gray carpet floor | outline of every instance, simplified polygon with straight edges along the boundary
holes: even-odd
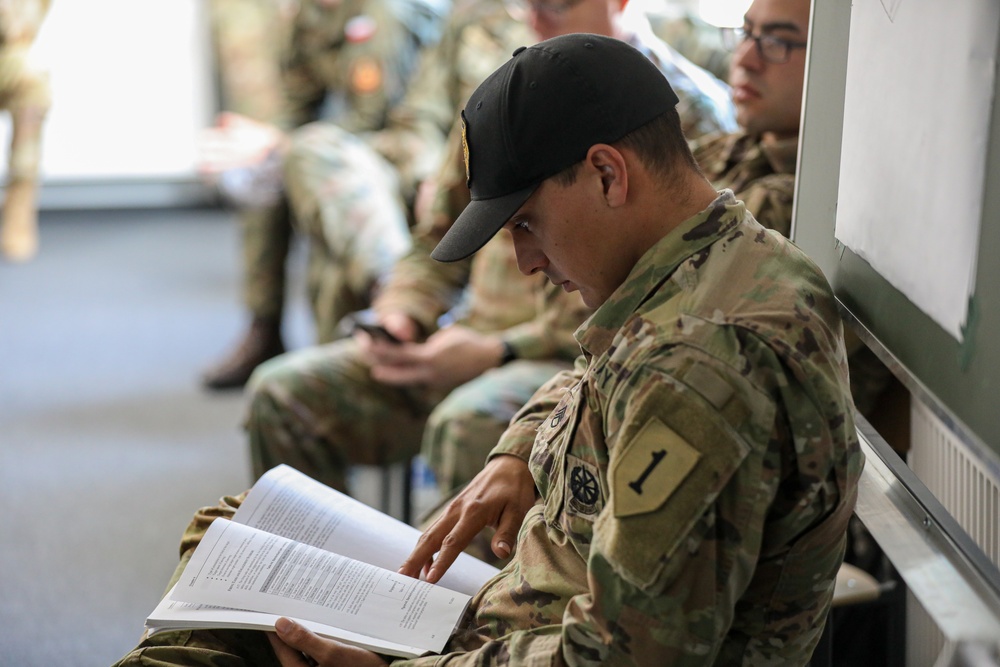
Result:
[[[42,215],[40,255],[26,264],[0,263],[0,666],[108,666],[134,645],[176,562],[178,538],[195,508],[247,487],[250,480],[248,457],[239,423],[243,406],[242,393],[210,394],[198,388],[197,374],[236,339],[245,322],[239,299],[239,232],[231,213],[215,210],[177,211],[49,212]],[[311,338],[304,305],[293,301],[287,340],[293,348]]]

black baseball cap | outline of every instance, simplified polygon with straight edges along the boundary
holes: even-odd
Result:
[[[445,262],[456,261],[472,255],[490,240],[546,179],[582,160],[593,144],[614,142],[677,105],[678,98],[663,75],[642,53],[621,40],[592,34],[578,33],[556,37],[529,47],[519,47],[510,59],[476,89],[462,113],[463,144],[471,201],[431,254],[434,259]]]

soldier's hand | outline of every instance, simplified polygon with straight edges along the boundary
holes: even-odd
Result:
[[[272,152],[281,148],[285,140],[284,134],[277,127],[234,113],[224,113],[219,115],[216,125],[203,131],[199,148],[199,171],[205,176],[216,176],[227,170],[256,166],[264,162]]]
[[[419,325],[409,316],[403,313],[390,312],[378,315],[378,321],[391,333],[399,339],[408,342],[415,342],[420,336],[421,331]]]
[[[276,623],[276,633],[266,633],[281,667],[310,667],[317,665],[324,667],[340,667],[347,665],[362,667],[384,667],[387,663],[374,653],[363,649],[342,644],[336,641],[320,637],[303,626],[287,618],[281,618]]]
[[[497,366],[503,353],[502,341],[497,337],[483,334],[462,326],[454,325],[444,328],[431,335],[425,343],[390,346],[381,346],[372,369],[372,377],[383,383],[398,386],[420,385],[442,389],[451,389],[477,377],[490,368]]]
[[[430,583],[437,583],[459,555],[482,529],[488,526],[496,529],[491,545],[494,554],[501,558],[508,558],[513,551],[519,529],[527,512],[536,503],[536,488],[526,462],[514,456],[502,455],[494,458],[447,507],[434,523],[421,535],[414,550],[400,568],[399,573],[416,578],[423,572]]]

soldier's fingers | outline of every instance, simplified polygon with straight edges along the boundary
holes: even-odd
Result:
[[[496,531],[491,543],[493,552],[499,557],[506,558],[510,556],[526,514],[536,502],[534,485],[521,478],[521,484],[512,486],[506,501],[501,510],[499,518],[495,525]]]
[[[338,667],[349,664],[353,667],[383,667],[386,663],[378,656],[370,651],[343,644],[337,641],[319,636],[300,624],[286,618],[280,618],[275,624],[277,636],[274,640],[269,637],[283,667],[303,667],[301,665],[327,667]],[[280,642],[299,655],[294,656],[290,653],[278,654]],[[284,662],[282,655],[287,656],[288,663]]]
[[[491,542],[491,547],[494,554],[500,558],[508,558],[511,554],[519,531],[528,509],[513,505],[509,505],[502,513],[493,538]]]
[[[488,522],[481,513],[469,512],[463,512],[460,519],[441,541],[441,545],[437,555],[426,576],[427,582],[436,583],[444,575],[457,558],[487,524]]]
[[[422,346],[418,344],[407,343],[397,344],[386,341],[375,340],[373,343],[373,351],[379,362],[386,365],[405,366],[410,366],[418,364],[424,359],[421,353]]]
[[[433,522],[430,527],[421,534],[414,549],[397,571],[402,574],[416,578],[422,572],[426,574],[433,563],[434,556],[438,551],[444,538],[454,525],[457,520],[457,514],[453,515],[446,511]]]
[[[275,633],[268,632],[266,635],[278,660],[282,667],[310,667],[309,663],[300,651],[293,648],[280,639]]]
[[[419,333],[419,328],[416,322],[407,315],[400,313],[388,313],[380,319],[385,328],[391,333],[401,340],[408,342],[416,341]]]
[[[406,386],[424,383],[428,381],[429,374],[428,369],[422,366],[403,366],[378,364],[371,368],[371,374],[374,379],[387,385],[400,386]]]

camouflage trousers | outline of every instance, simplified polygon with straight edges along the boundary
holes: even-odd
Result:
[[[400,193],[400,183],[394,167],[370,147],[364,135],[354,135],[329,122],[316,122],[304,126],[293,133],[285,162],[285,185],[297,229],[309,238],[310,254],[308,283],[316,324],[318,342],[333,341],[337,324],[343,316],[368,307],[373,289],[411,247],[407,209]]]
[[[281,667],[263,631],[212,629],[161,632],[151,637],[143,635],[135,647],[112,667]],[[493,587],[484,587],[474,598],[447,645],[445,652],[462,653],[479,649],[491,639],[496,639],[504,632],[498,632],[495,616],[498,611]],[[532,527],[544,529],[544,524],[529,519],[539,513],[533,510],[518,538],[518,550],[533,568],[549,572],[553,589],[564,592],[566,600],[571,593],[586,589],[586,581],[579,578],[565,578],[564,573],[579,569],[579,556],[574,550],[556,547],[544,552],[536,552],[522,544],[522,535]],[[167,587],[166,592],[178,581],[198,542],[212,521],[219,517],[231,517],[246,495],[223,497],[218,506],[202,508],[194,516],[182,540],[182,557]],[[560,603],[548,605],[543,614],[535,611],[536,604],[527,605],[517,601],[513,605],[501,601],[500,608],[525,614],[521,627],[504,626],[507,630],[532,628],[544,623],[556,623],[563,611]],[[397,661],[393,664],[424,667],[438,662],[440,656],[428,656],[409,661]],[[517,652],[517,647],[506,660],[496,660],[500,664],[530,664],[530,655]],[[516,577],[522,565],[509,565],[508,577]]]
[[[570,365],[564,362],[519,360],[492,370],[447,394],[393,388],[373,382],[351,338],[283,355],[260,366],[250,381],[251,401],[247,424],[256,476],[283,461],[330,485],[343,490],[345,466],[351,463],[382,463],[414,455],[422,447],[444,490],[466,483],[480,468],[513,414],[548,378]],[[164,632],[142,638],[136,647],[115,664],[122,667],[208,666],[213,667],[280,667],[263,632],[219,629]],[[231,517],[245,496],[224,497],[217,506],[203,508],[196,513],[181,540],[181,559],[166,590],[178,580],[188,560],[210,523],[219,517]],[[470,629],[455,638],[454,648],[483,641]]]
[[[353,339],[347,339],[286,354],[260,365],[249,382],[249,408],[246,424],[255,478],[283,462],[334,488],[347,491],[345,475],[350,464],[378,465],[406,460],[422,451],[444,495],[464,484],[479,472],[513,415],[545,381],[569,365],[563,362],[519,360],[489,371],[450,392],[429,391],[424,388],[396,388],[373,381]]]
[[[273,206],[259,209],[248,209],[240,212],[240,224],[242,236],[243,269],[242,292],[244,304],[254,318],[280,321],[284,307],[286,283],[286,265],[291,243],[292,227],[287,200],[283,199]]]
[[[284,165],[284,182],[287,200],[267,208],[243,213],[244,301],[254,317],[279,319],[283,309],[287,255],[293,227],[309,239],[308,291],[316,324],[317,342],[324,343],[336,339],[336,326],[344,315],[369,307],[372,290],[411,246],[407,210],[401,196],[399,180],[393,167],[366,144],[364,136],[356,136],[328,122],[315,122],[294,131]]]
[[[281,667],[263,632],[241,630],[197,630],[164,632],[149,637],[143,634],[137,646],[114,665],[147,667],[170,665],[232,667],[269,666]],[[217,506],[205,507],[196,512],[185,532],[181,542],[181,558],[164,592],[168,592],[179,579],[199,542],[213,520],[220,517],[231,518],[245,497],[246,492],[237,496],[223,496]]]

